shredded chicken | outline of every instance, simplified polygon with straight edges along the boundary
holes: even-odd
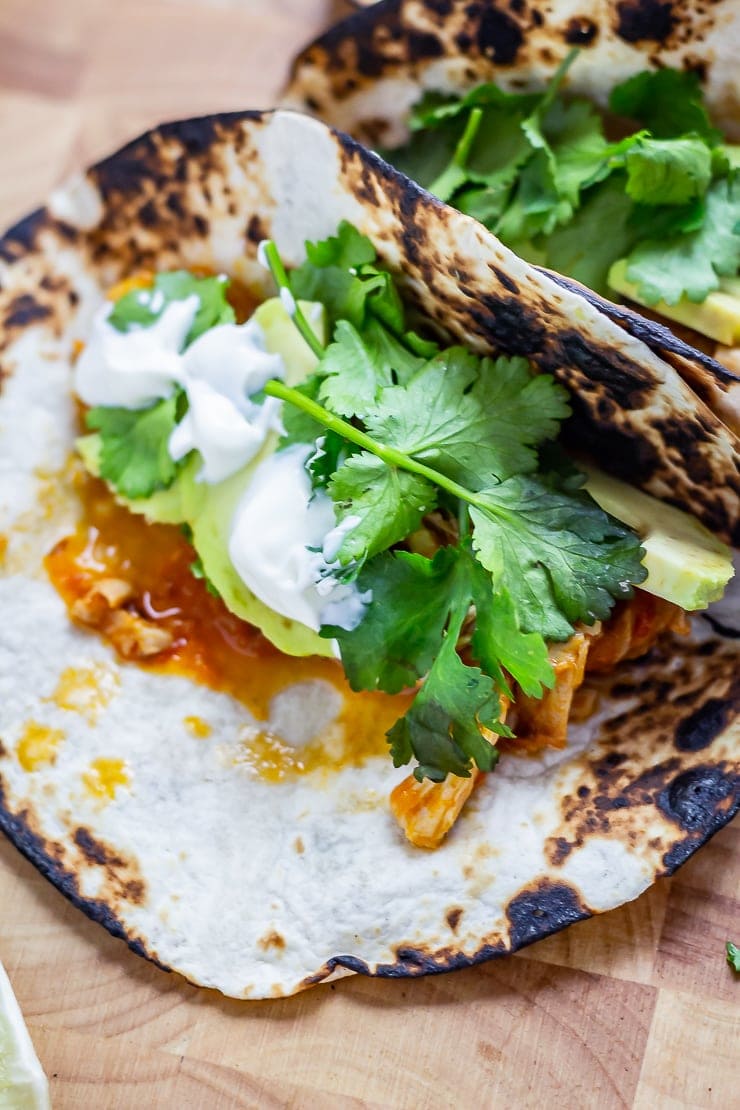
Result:
[[[470,776],[466,778],[450,775],[440,784],[427,779],[420,782],[411,774],[394,788],[390,797],[391,810],[408,840],[417,847],[433,849],[439,846],[457,819],[463,807],[484,774],[473,765]],[[493,745],[499,737],[487,729],[481,727],[481,731]],[[509,699],[501,698],[501,720],[505,719]]]
[[[138,660],[152,657],[171,647],[173,642],[172,633],[156,624],[122,608],[131,598],[134,592],[131,584],[124,579],[111,577],[101,579],[92,585],[86,593],[71,605],[71,614],[74,619],[88,626],[100,629],[111,641],[116,649],[125,659]]]
[[[670,630],[683,634],[688,633],[690,626],[685,612],[673,603],[657,598],[643,591],[636,591],[633,599],[628,603],[618,606],[609,621],[605,623],[599,635],[595,637],[588,655],[586,670],[591,673],[610,673],[619,662],[640,657],[650,650],[660,635]]]
[[[152,622],[124,610],[118,610],[110,616],[105,625],[104,631],[118,652],[126,659],[138,660],[155,656],[173,645],[173,634]]]
[[[546,746],[560,748],[565,746],[574,693],[583,683],[587,658],[593,637],[590,631],[577,631],[567,642],[551,645],[549,653],[555,676],[555,683],[552,689],[546,690],[542,698],[538,699],[518,693],[515,700],[513,728],[518,738],[528,741],[531,746],[537,747]]]
[[[114,577],[100,579],[89,589],[85,595],[74,601],[71,607],[71,614],[74,619],[91,627],[100,628],[114,610],[118,609],[131,598],[133,591],[131,585],[125,580]]]

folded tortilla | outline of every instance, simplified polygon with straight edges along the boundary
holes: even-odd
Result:
[[[345,18],[301,52],[293,64],[287,99],[372,145],[394,147],[408,138],[407,117],[423,90],[457,92],[491,80],[510,93],[542,89],[573,46],[581,53],[567,75],[566,87],[605,106],[612,86],[646,69],[666,66],[694,71],[699,77],[711,115],[731,140],[740,140],[740,75],[736,64],[740,41],[740,15],[736,0],[721,0],[705,5],[687,3],[683,0],[590,0],[579,4],[573,0],[552,0],[546,5],[488,0],[382,0]]]
[[[663,360],[593,304],[515,257],[475,222],[439,203],[349,139],[302,115],[255,112],[208,117],[159,127],[98,164],[0,239],[0,532],[4,538],[0,606],[0,827],[68,899],[139,953],[197,983],[239,998],[283,995],[352,971],[392,977],[445,971],[515,950],[566,925],[635,897],[660,875],[670,874],[740,807],[740,728],[737,721],[738,598],[728,594],[711,625],[697,617],[693,638],[673,640],[607,682],[598,716],[572,728],[568,748],[529,758],[507,757],[486,781],[442,847],[432,854],[408,845],[388,814],[388,793],[406,773],[382,754],[329,775],[320,770],[274,784],[255,777],[239,762],[240,736],[255,723],[240,703],[184,678],[120,663],[106,643],[73,625],[43,569],[43,557],[76,523],[80,506],[66,467],[77,427],[70,361],[109,285],[136,270],[205,266],[264,286],[267,279],[256,258],[259,241],[272,236],[289,266],[302,261],[305,240],[326,237],[346,218],[372,239],[384,263],[402,276],[405,296],[454,337],[477,351],[523,354],[561,379],[573,394],[572,437],[610,469],[693,512],[726,539],[740,536],[740,492],[736,439]],[[284,688],[271,706],[270,726],[293,745],[340,726],[341,697],[319,681]],[[126,761],[129,783],[110,799],[82,789],[86,773],[98,759]],[[17,749],[30,726],[49,743],[48,757],[27,771]],[[213,729],[207,739],[191,734],[184,719],[198,716]]]
[[[579,5],[570,0],[556,0],[544,7],[490,0],[381,0],[346,18],[306,47],[295,59],[283,100],[286,106],[309,112],[372,147],[393,149],[407,140],[409,111],[427,90],[461,93],[484,82],[494,81],[507,92],[541,91],[574,46],[580,51],[564,80],[564,87],[606,108],[610,89],[638,72],[665,66],[690,70],[698,75],[711,116],[731,140],[740,138],[740,72],[736,61],[740,47],[740,7],[735,0],[720,0],[705,8],[681,2],[642,3],[638,0],[605,0]],[[740,433],[740,378],[717,361],[686,345],[668,329],[625,307],[615,305],[564,276],[560,282],[583,295],[672,364],[699,395],[736,433]]]

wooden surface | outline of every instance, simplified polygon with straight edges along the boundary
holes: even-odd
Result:
[[[740,825],[726,829],[670,882],[661,882],[634,904],[580,925],[513,958],[454,975],[416,981],[378,982],[354,978],[285,1001],[241,1004],[195,988],[146,964],[74,910],[4,840],[0,840],[0,956],[11,977],[51,1084],[56,1108],[325,1107],[599,1107],[713,1107],[719,1110],[740,1106],[740,985],[724,962],[724,940],[740,936]],[[155,121],[220,109],[267,106],[276,94],[292,49],[328,22],[336,5],[317,0],[0,0],[0,222],[6,224],[35,205],[64,174],[121,143]]]

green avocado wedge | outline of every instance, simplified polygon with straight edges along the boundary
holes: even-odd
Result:
[[[638,534],[645,552],[643,563],[649,575],[640,588],[690,611],[699,610],[722,597],[725,587],[733,575],[732,554],[730,548],[720,541],[693,517],[638,490],[596,469],[579,463],[580,468],[587,472],[586,488],[600,507],[630,527]]]

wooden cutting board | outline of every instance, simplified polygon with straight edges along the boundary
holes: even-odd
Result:
[[[740,983],[723,960],[725,939],[740,939],[740,825],[726,829],[671,881],[661,882],[636,902],[537,945],[519,956],[460,973],[423,980],[378,982],[355,977],[284,1001],[244,1004],[202,991],[143,962],[68,905],[4,840],[0,841],[0,950],[47,1072],[56,1108],[372,1107],[416,1108],[539,1107],[711,1107],[723,1110],[740,1105]],[[328,0],[3,0],[0,4],[0,222],[5,225],[35,205],[62,176],[162,119],[222,109],[267,106],[276,94],[293,50],[337,14]]]

